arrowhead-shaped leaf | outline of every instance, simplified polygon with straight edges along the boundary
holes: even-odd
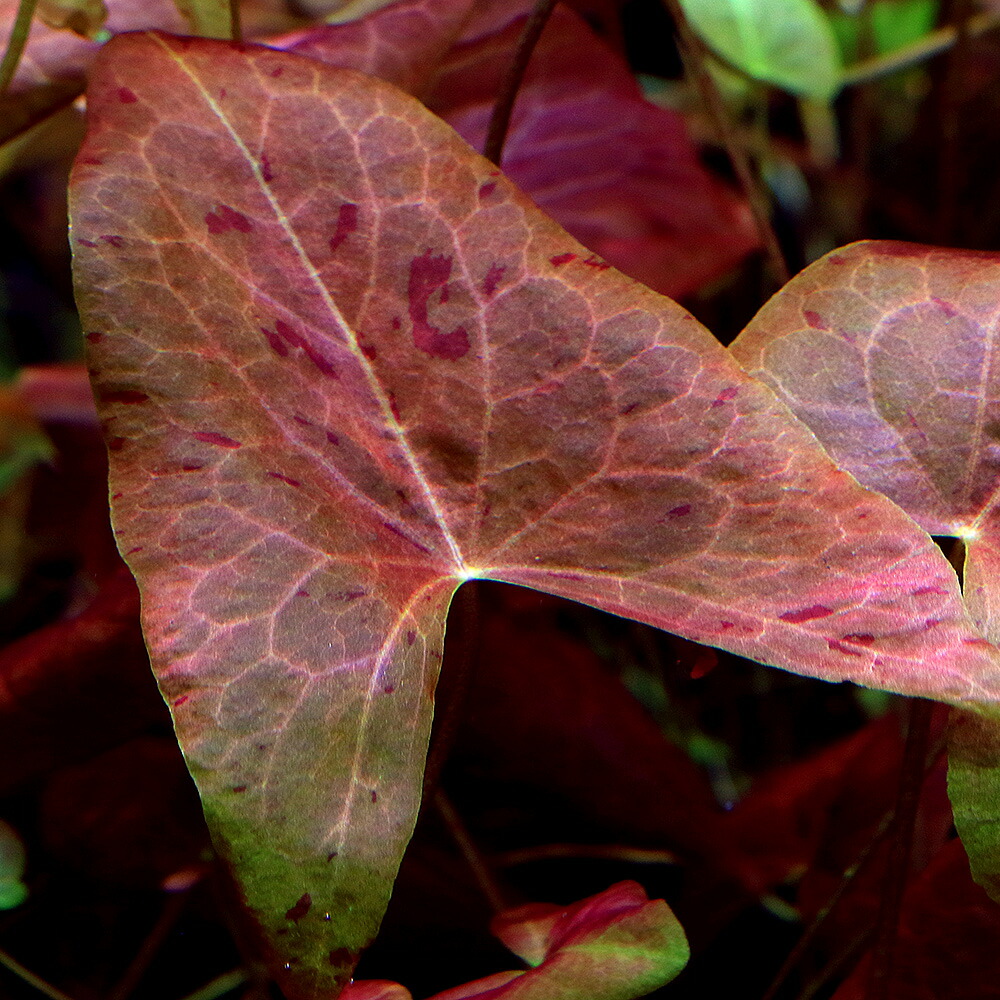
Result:
[[[114,519],[121,547],[140,581],[150,653],[220,849],[233,865],[291,997],[312,997],[338,987],[375,931],[416,813],[447,606],[459,583],[475,575],[543,589],[800,672],[956,700],[1000,697],[996,656],[966,618],[951,569],[927,536],[893,505],[836,468],[806,429],[683,309],[613,271],[577,244],[418,102],[377,80],[269,49],[145,34],[117,38],[103,51],[93,72],[90,131],[72,185],[73,242],[79,299],[111,455]]]
[[[768,383],[812,430],[839,464],[868,486],[888,495],[930,532],[962,537],[966,542],[965,599],[976,622],[994,642],[1000,635],[1000,376],[993,349],[1000,296],[1000,255],[884,242],[864,242],[834,251],[802,272],[764,306],[730,349],[747,369]],[[992,707],[956,718],[950,741],[949,793],[975,875],[1000,900],[1000,714]]]

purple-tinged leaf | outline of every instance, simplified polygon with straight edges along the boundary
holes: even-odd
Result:
[[[140,581],[151,656],[221,853],[234,867],[285,991],[296,1000],[339,988],[377,927],[416,814],[447,606],[460,583],[476,575],[546,590],[803,673],[958,701],[1000,696],[996,655],[967,621],[950,565],[907,516],[836,468],[806,429],[682,308],[602,265],[420,104],[380,81],[276,50],[145,34],[114,39],[95,64],[90,95],[91,126],[72,181],[72,233],[79,301],[111,457],[113,518],[121,547]]]

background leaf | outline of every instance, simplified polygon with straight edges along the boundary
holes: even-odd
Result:
[[[776,85],[796,95],[824,100],[832,98],[840,88],[842,66],[835,36],[824,11],[815,0],[769,0],[763,3],[752,0],[679,0],[685,16],[694,30],[709,47],[730,63],[758,80]]]
[[[797,671],[956,700],[997,697],[996,653],[976,635],[961,606],[953,573],[930,539],[893,505],[836,469],[811,435],[683,309],[608,268],[565,233],[419,103],[378,81],[273,49],[133,34],[110,42],[95,64],[90,95],[91,129],[74,171],[72,229],[78,296],[111,457],[115,531],[144,593],[144,627],[152,659],[220,850],[235,868],[284,990],[296,998],[339,988],[375,931],[415,817],[447,605],[462,580],[479,576],[543,589]]]

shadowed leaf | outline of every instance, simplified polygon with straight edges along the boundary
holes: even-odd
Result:
[[[90,131],[72,179],[72,233],[79,301],[111,457],[114,518],[121,548],[140,581],[150,653],[221,853],[235,868],[286,993],[298,999],[337,989],[375,932],[416,814],[447,605],[462,580],[479,576],[547,590],[790,669],[954,700],[995,698],[1000,690],[994,655],[965,617],[952,570],[928,537],[893,505],[836,468],[808,432],[682,308],[609,269],[580,246],[422,106],[385,83],[282,52],[146,34],[115,39],[92,72]]]

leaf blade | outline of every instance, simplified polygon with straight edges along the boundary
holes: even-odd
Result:
[[[144,592],[145,625],[154,663],[223,851],[230,857],[267,938],[285,990],[296,998],[339,987],[375,929],[415,815],[447,603],[459,582],[475,574],[539,587],[830,680],[847,676],[956,699],[995,689],[993,652],[972,644],[950,569],[927,537],[896,509],[835,469],[802,426],[679,306],[606,269],[421,106],[383,83],[274,50],[137,34],[114,40],[97,60],[91,90],[92,125],[73,177],[73,240],[80,302],[111,452],[116,531]],[[813,563],[826,557],[833,574],[817,581]],[[914,584],[941,583],[914,603]],[[809,546],[797,557],[781,530]],[[340,821],[344,851],[329,837]],[[932,609],[939,627],[922,628]]]

